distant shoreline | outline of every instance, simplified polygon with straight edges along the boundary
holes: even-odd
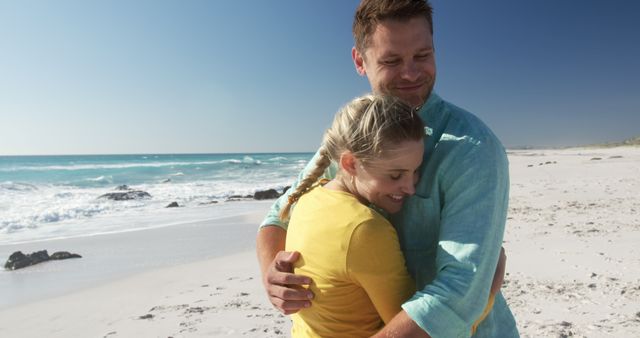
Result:
[[[640,136],[630,138],[622,141],[590,144],[581,145],[559,146],[532,146],[528,145],[520,146],[515,146],[505,147],[509,150],[557,150],[577,148],[608,148],[624,146],[640,146]]]
[[[83,154],[26,154],[12,155],[0,154],[0,158],[5,157],[56,157],[79,156],[155,156],[175,155],[179,156],[202,155],[273,155],[284,154],[291,155],[314,154],[315,150],[310,152],[225,152],[215,153],[205,152],[201,153],[197,152],[192,153],[190,152],[164,153],[105,153]]]
[[[5,157],[52,157],[75,156],[153,156],[160,155],[164,156],[169,155],[185,156],[192,155],[256,155],[287,154],[293,155],[302,154],[307,154],[311,155],[315,153],[315,149],[311,151],[289,151],[279,152],[275,151],[263,152],[178,152],[174,153],[168,152],[153,153],[155,152],[143,153],[105,153],[83,154],[14,154],[10,155],[4,154],[0,154],[0,158]],[[636,136],[622,141],[616,141],[601,143],[577,145],[552,146],[530,145],[521,145],[507,146],[506,150],[528,150],[532,149],[543,150],[552,150],[578,148],[606,148],[622,146],[640,146],[640,136]]]

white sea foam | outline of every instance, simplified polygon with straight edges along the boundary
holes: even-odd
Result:
[[[91,178],[87,178],[86,181],[94,182],[107,183],[112,183],[113,181],[113,177],[111,176],[98,176],[100,177]]]
[[[291,184],[298,171],[307,164],[306,155],[227,155],[213,154],[209,155],[156,155],[125,157],[116,155],[99,157],[79,156],[28,158],[0,158],[0,185],[0,243],[12,243],[47,238],[94,234],[106,231],[126,231],[132,228],[151,227],[172,222],[171,214],[182,212],[182,220],[208,205],[216,216],[220,210],[234,210],[233,204],[243,202],[226,202],[230,197],[252,195],[258,190],[275,189],[280,190]],[[98,197],[106,193],[115,192],[116,186],[127,185],[131,189],[148,192],[152,197],[144,200],[116,201]],[[173,201],[182,206],[176,211],[164,208]],[[163,215],[168,219],[158,219],[159,215]]]
[[[242,162],[246,164],[254,164],[258,165],[263,163],[259,160],[255,159],[250,156],[245,156]]]
[[[242,160],[236,159],[228,159],[220,161],[223,163],[240,164],[254,164],[258,165],[263,163],[261,162],[263,161],[255,159],[249,156],[245,156]]]
[[[0,244],[26,240],[83,235],[89,235],[105,231],[105,225],[111,231],[124,231],[129,229],[122,218],[128,215],[139,218],[152,217],[164,212],[169,203],[176,202],[189,214],[203,205],[217,200],[219,206],[235,202],[226,202],[228,198],[234,195],[249,195],[258,190],[273,188],[281,189],[289,183],[290,179],[265,178],[259,183],[253,180],[241,181],[202,181],[166,184],[146,184],[131,186],[132,189],[145,191],[152,195],[152,199],[121,201],[114,201],[97,197],[114,190],[102,188],[61,187],[52,185],[45,185],[19,190],[9,190],[0,195],[0,201],[2,216],[0,220]],[[123,226],[113,226],[106,224],[119,219]],[[170,219],[165,219],[156,224],[149,224],[145,226],[165,225]],[[137,229],[146,225],[135,224]],[[94,224],[95,219],[101,221]]]
[[[271,203],[271,201],[234,202],[203,205],[188,208],[162,208],[150,212],[140,209],[133,209],[124,211],[117,214],[101,214],[89,219],[74,219],[22,231],[17,231],[5,236],[0,229],[0,244],[13,244],[51,239],[91,236],[112,233],[134,231],[146,229],[219,219],[234,216],[246,214],[255,211],[257,206]]]
[[[9,181],[1,183],[0,184],[0,189],[10,191],[30,191],[37,190],[37,187],[34,185],[26,183],[20,183],[18,182],[16,183]]]

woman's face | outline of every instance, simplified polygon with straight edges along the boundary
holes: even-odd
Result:
[[[381,158],[366,162],[356,161],[354,193],[358,198],[363,199],[376,206],[390,213],[395,213],[400,211],[405,199],[415,193],[415,185],[418,180],[418,169],[422,162],[424,147],[423,140],[418,141],[404,141],[397,144]]]

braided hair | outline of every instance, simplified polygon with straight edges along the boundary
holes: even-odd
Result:
[[[364,162],[383,156],[384,151],[402,141],[415,140],[422,140],[424,136],[424,125],[415,109],[393,96],[368,94],[354,99],[338,111],[330,128],[325,132],[315,165],[312,169],[289,196],[287,202],[280,212],[280,219],[284,221],[290,217],[292,205],[296,203],[300,197],[313,188],[332,161],[338,161],[345,151],[351,152],[355,157]]]

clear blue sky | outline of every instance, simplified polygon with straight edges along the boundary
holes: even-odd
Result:
[[[49,154],[212,152],[269,152],[314,151],[335,111],[348,100],[369,90],[368,82],[355,73],[350,57],[352,16],[358,0],[306,1],[293,0],[203,1],[18,1],[0,0],[0,155]],[[622,140],[640,134],[640,6],[639,0],[597,1],[593,0],[469,1],[437,0],[433,2],[437,71],[436,91],[446,99],[475,113],[493,129],[507,147],[573,145]]]

